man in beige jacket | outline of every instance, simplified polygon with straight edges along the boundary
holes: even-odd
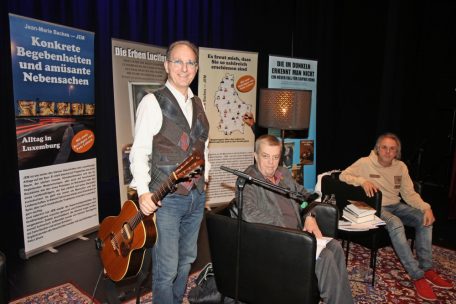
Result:
[[[387,133],[379,137],[373,150],[368,157],[362,157],[346,169],[340,175],[340,180],[356,186],[362,186],[367,195],[372,197],[379,189],[382,193],[382,203],[381,218],[386,222],[386,226],[394,248],[401,262],[408,273],[413,280],[418,296],[426,300],[435,301],[437,298],[431,286],[448,289],[454,285],[439,276],[432,268],[432,225],[435,219],[430,205],[424,201],[414,189],[413,183],[405,163],[400,160],[401,152],[401,144],[399,139],[395,134]],[[416,236],[416,252],[419,260],[415,259],[406,239],[404,224],[415,228]],[[400,202],[402,197],[406,204]]]

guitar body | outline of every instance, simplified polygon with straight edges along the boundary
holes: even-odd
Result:
[[[114,281],[119,281],[124,278],[137,275],[143,264],[145,251],[147,247],[151,247],[155,244],[157,237],[157,232],[155,222],[155,213],[146,217],[132,200],[128,200],[123,205],[120,214],[117,216],[106,217],[100,225],[96,245],[100,252],[100,256],[107,276]],[[152,202],[159,202],[165,195],[174,189],[175,183],[194,174],[195,170],[204,166],[204,159],[202,155],[195,151],[191,155],[186,158],[152,195]]]
[[[156,240],[157,234],[153,215],[146,217],[142,220],[132,229],[128,222],[132,218],[138,213],[138,209],[133,201],[129,200],[124,203],[119,215],[106,217],[100,225],[98,237],[101,242],[100,256],[107,275],[114,281],[119,281],[126,277],[135,276],[141,269],[143,262],[146,247],[152,247]]]

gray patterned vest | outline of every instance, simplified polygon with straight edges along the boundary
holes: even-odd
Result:
[[[158,134],[153,137],[153,151],[150,163],[151,181],[149,185],[150,192],[155,192],[163,183],[181,162],[195,150],[204,155],[205,143],[208,138],[209,125],[201,100],[196,96],[192,97],[193,109],[192,129],[189,125],[177,101],[169,89],[166,87],[155,92],[154,94],[162,111],[163,119],[162,126]],[[203,172],[193,179],[192,183],[186,182],[179,183],[175,192],[186,196],[194,185],[201,194],[204,188]]]

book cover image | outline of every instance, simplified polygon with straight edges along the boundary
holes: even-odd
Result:
[[[291,143],[285,143],[284,145],[283,164],[286,167],[290,169],[294,163],[293,159],[294,149],[294,142],[289,142]]]
[[[300,143],[300,161],[302,165],[312,165],[314,162],[314,140],[301,140]]]
[[[298,184],[303,184],[304,180],[302,179],[304,179],[302,167],[300,164],[293,164],[292,169],[292,176]]]

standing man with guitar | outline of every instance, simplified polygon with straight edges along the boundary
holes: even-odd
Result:
[[[139,104],[136,115],[135,138],[130,154],[131,169],[133,180],[130,186],[137,190],[140,209],[145,216],[156,213],[157,240],[152,249],[153,303],[158,304],[182,303],[191,264],[196,258],[198,234],[205,206],[205,180],[208,176],[209,166],[207,159],[207,150],[209,125],[202,102],[189,87],[198,70],[198,48],[189,41],[176,41],[169,46],[164,64],[168,77],[164,88],[145,96]],[[184,159],[195,151],[203,153],[206,163],[204,176],[198,175],[177,184],[175,192],[167,194],[161,201],[154,201],[154,191],[158,191],[161,184]]]

